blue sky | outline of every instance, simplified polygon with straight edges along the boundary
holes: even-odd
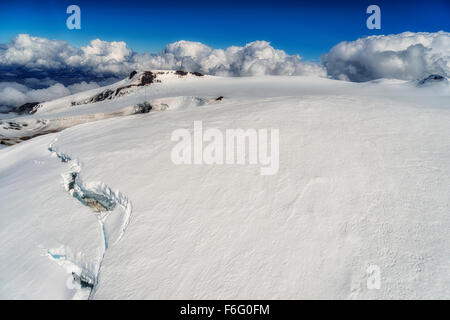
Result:
[[[120,2],[110,1],[35,1],[8,0],[0,2],[0,43],[7,42],[20,32],[47,38],[65,40],[74,45],[79,46],[88,44],[90,40],[97,38],[109,41],[125,41],[130,49],[140,52],[148,51],[153,52],[160,51],[168,43],[180,40],[199,41],[213,47],[223,48],[233,45],[242,45],[255,40],[269,40],[275,48],[282,49],[291,54],[299,54],[307,60],[316,61],[334,45],[343,40],[352,40],[369,35],[399,33],[405,31],[422,31],[433,32],[441,30],[450,31],[450,0],[424,1],[364,1],[309,1],[238,1],[143,1],[129,0]],[[82,16],[82,30],[67,30],[66,25],[66,7],[71,4],[80,5]],[[370,30],[366,28],[366,7],[371,4],[378,4],[381,9],[381,30]]]

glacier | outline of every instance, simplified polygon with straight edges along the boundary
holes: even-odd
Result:
[[[11,146],[0,148],[0,299],[422,299],[450,299],[450,260],[448,231],[450,227],[450,92],[448,83],[439,83],[420,88],[408,81],[386,79],[357,83],[305,76],[222,77],[177,74],[173,71],[156,70],[160,81],[137,86],[145,70],[115,84],[42,103],[34,113],[1,120],[0,137]],[[175,165],[171,160],[171,133],[178,128],[190,128],[200,119],[206,127],[224,129],[233,128],[279,128],[279,172],[271,176],[260,176],[258,167],[247,165]],[[111,201],[111,206],[90,206],[73,195],[67,179],[73,171],[77,173],[76,182],[82,192]],[[379,290],[368,287],[370,266],[378,266],[381,273]],[[126,87],[121,94],[98,100],[90,99],[106,91]],[[147,102],[145,114],[135,107]]]

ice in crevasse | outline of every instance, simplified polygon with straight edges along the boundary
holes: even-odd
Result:
[[[78,173],[73,171],[70,175],[70,179],[67,185],[67,188],[70,194],[84,205],[89,207],[96,212],[100,212],[111,211],[115,209],[116,203],[112,200],[105,196],[85,189],[80,185],[77,182]]]

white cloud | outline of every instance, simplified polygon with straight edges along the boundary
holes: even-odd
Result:
[[[147,55],[135,57],[136,67],[167,69],[184,69],[188,71],[196,71],[208,74],[226,76],[249,76],[272,75],[303,75],[326,76],[325,70],[318,64],[302,62],[300,56],[296,55],[288,55],[284,51],[275,49],[267,41],[258,41],[252,42],[242,47],[232,46],[226,49],[214,49],[197,42],[180,41],[167,45],[163,51],[157,55]]]
[[[184,69],[188,71],[196,71],[216,75],[241,76],[266,75],[312,75],[325,76],[324,69],[318,64],[302,62],[299,55],[288,55],[284,51],[275,49],[267,41],[256,41],[241,47],[232,46],[226,49],[215,49],[198,42],[180,41],[168,44],[164,50],[157,54],[139,54],[134,52],[127,47],[125,42],[109,42],[96,39],[91,41],[89,45],[79,49],[68,44],[67,42],[36,37],[25,34],[20,34],[0,50],[0,67],[13,67],[18,66],[31,70],[73,70],[97,76],[122,76],[135,69]]]
[[[20,34],[10,43],[6,44],[6,48],[0,51],[0,65],[19,65],[28,68],[59,68],[66,64],[66,59],[71,56],[77,53],[77,49],[68,45],[65,41],[49,40],[44,38],[32,37],[26,34]]]
[[[70,90],[71,94],[93,89],[100,87],[100,85],[94,82],[87,82],[83,81],[83,82],[70,85],[67,88]]]
[[[71,94],[70,90],[63,85],[59,83],[58,83],[44,89],[37,89],[31,90],[26,93],[28,100],[38,102],[46,101],[50,100],[69,95]]]
[[[369,37],[350,42],[341,42],[330,50],[323,58],[324,67],[319,64],[303,62],[299,55],[289,55],[285,52],[274,48],[267,41],[254,41],[242,47],[232,46],[225,49],[215,49],[199,42],[181,41],[169,44],[160,52],[156,54],[134,52],[128,48],[125,42],[109,42],[96,39],[91,41],[89,45],[79,48],[74,47],[63,41],[35,37],[25,34],[19,35],[9,43],[0,46],[0,67],[4,73],[3,81],[20,81],[25,77],[46,79],[47,82],[60,83],[67,85],[84,81],[100,81],[112,77],[120,78],[125,76],[132,70],[155,69],[181,69],[215,75],[228,76],[291,75],[305,75],[326,76],[326,72],[333,78],[354,81],[365,81],[384,77],[410,80],[424,77],[432,73],[438,73],[446,76],[450,76],[450,34],[444,31],[433,33],[417,33],[407,32],[395,35]],[[73,79],[67,77],[67,73],[73,75]]]
[[[295,75],[330,76],[337,79],[356,81],[365,81],[380,78],[393,78],[411,80],[426,77],[433,72],[450,77],[450,33],[441,31],[434,33],[417,33],[407,32],[395,35],[373,36],[350,42],[342,42],[333,47],[322,59],[323,64],[303,62],[299,55],[289,55],[282,50],[275,49],[267,41],[254,41],[241,47],[233,46],[223,49],[215,49],[199,42],[181,41],[169,44],[160,52],[156,54],[134,52],[128,48],[125,42],[109,42],[96,39],[91,41],[89,45],[77,48],[64,41],[53,40],[21,34],[8,43],[0,45],[0,106],[18,106],[26,102],[43,101],[109,84],[129,74],[132,70],[159,69],[180,69],[214,75],[228,76]]]
[[[67,86],[66,88],[63,84],[57,83],[43,89],[32,89],[24,85],[13,82],[0,82],[0,102],[1,110],[5,111],[9,111],[13,109],[12,107],[17,107],[29,102],[41,102],[59,98],[65,96],[79,92],[100,87],[96,82],[83,82]]]
[[[419,33],[405,32],[400,34],[383,36],[372,36],[349,42],[342,42],[333,47],[322,59],[329,75],[338,79],[354,81],[364,81],[382,78],[391,78],[407,80],[419,79],[434,73],[450,77],[450,33],[441,31],[434,33]]]
[[[20,105],[25,103],[27,99],[26,94],[19,90],[13,86],[4,86],[3,83],[0,83],[1,88],[0,89],[0,106],[20,106]]]

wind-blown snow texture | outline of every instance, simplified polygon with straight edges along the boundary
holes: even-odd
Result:
[[[38,137],[0,151],[0,298],[7,298],[198,298],[289,298],[450,298],[449,209],[450,179],[450,116],[448,87],[434,86],[419,88],[407,82],[388,80],[362,84],[308,77],[269,77],[247,78],[187,77],[170,79],[135,91],[114,101],[67,107],[66,103],[75,97],[82,100],[92,92],[53,102],[31,117],[69,117],[74,114],[107,112],[109,103],[112,109],[146,99],[168,99],[176,102],[176,108],[78,125],[58,133]],[[260,176],[258,165],[174,165],[169,157],[174,144],[170,139],[173,130],[181,128],[191,129],[195,120],[202,120],[205,127],[230,128],[280,128],[280,170],[275,176]],[[84,188],[104,192],[94,186],[107,186],[134,204],[128,218],[119,205],[110,213],[102,226],[95,212],[66,192],[64,176],[74,171],[81,173]],[[70,272],[77,272],[87,279],[95,279],[95,288],[90,292],[71,289],[73,277]],[[367,289],[367,267],[377,264],[381,271],[381,289]],[[210,97],[225,96],[220,103],[190,105],[192,100],[179,97]],[[76,165],[62,161],[49,146],[68,159],[77,159]],[[113,242],[105,240],[105,234],[114,237]],[[128,225],[123,233],[124,220]]]

